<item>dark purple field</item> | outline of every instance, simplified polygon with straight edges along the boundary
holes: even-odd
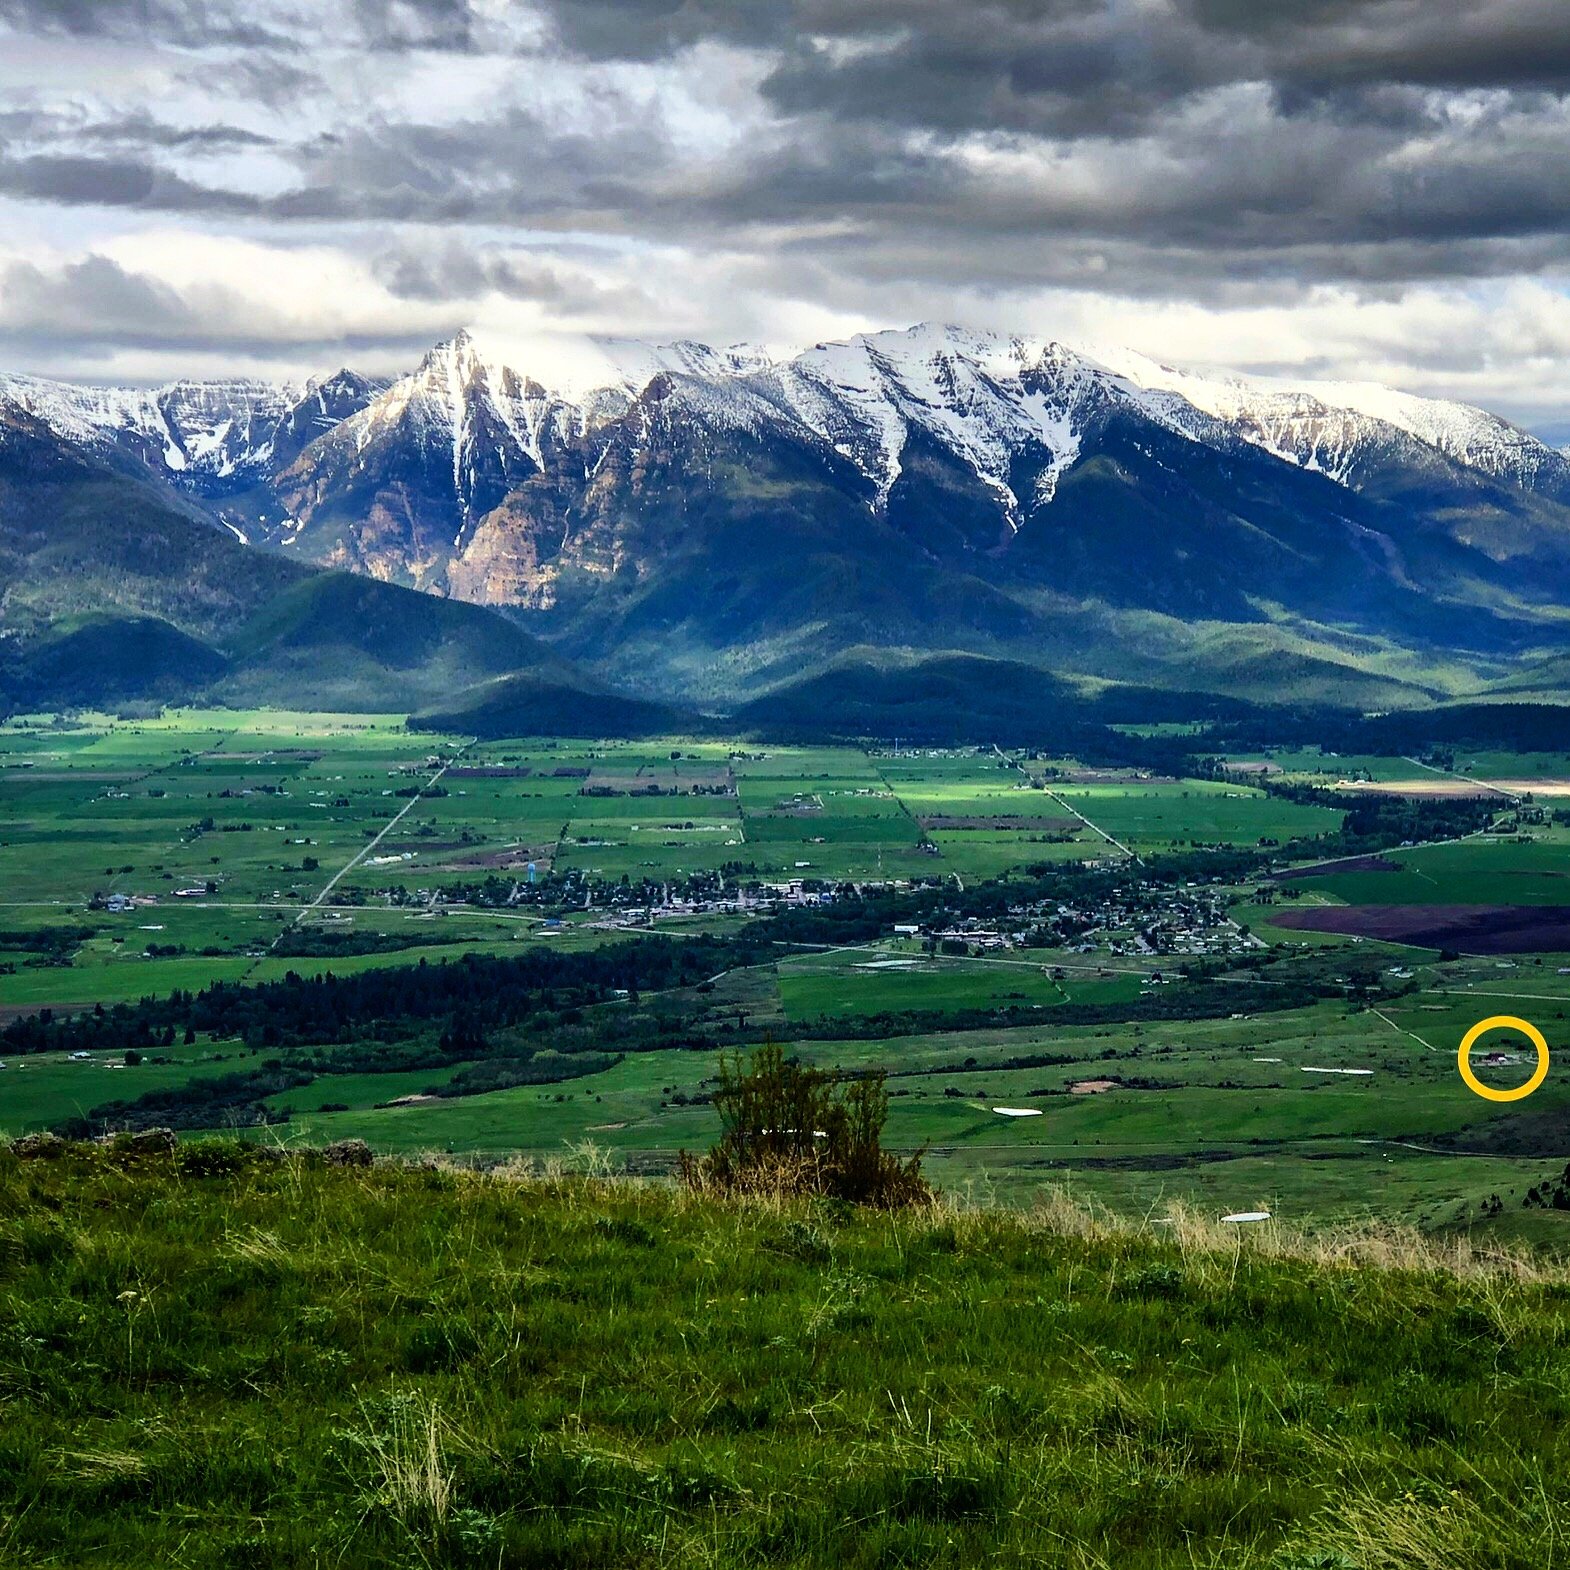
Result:
[[[1480,955],[1570,951],[1570,906],[1452,905],[1361,905],[1286,911],[1270,916],[1272,925],[1285,929],[1327,932]]]

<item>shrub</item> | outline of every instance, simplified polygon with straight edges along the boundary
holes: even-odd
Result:
[[[719,1142],[701,1160],[681,1153],[682,1180],[694,1191],[786,1195],[823,1195],[853,1203],[889,1208],[928,1202],[933,1195],[920,1173],[921,1153],[904,1162],[882,1148],[881,1139],[889,1108],[883,1073],[849,1079],[787,1059],[779,1046],[768,1043],[751,1058],[720,1056],[719,1086],[712,1098],[725,1130]]]
[[[1139,1300],[1154,1298],[1176,1301],[1186,1294],[1186,1279],[1182,1270],[1167,1264],[1153,1264],[1137,1270],[1118,1284],[1114,1291],[1121,1298]]]

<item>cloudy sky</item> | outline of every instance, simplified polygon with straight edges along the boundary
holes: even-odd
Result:
[[[407,367],[432,341],[466,324],[516,355],[548,355],[553,334],[600,333],[792,345],[925,318],[1135,347],[1177,362],[1264,374],[1363,377],[1486,403],[1561,441],[1570,437],[1570,19],[1559,0],[617,0],[0,0],[0,367],[97,380]]]

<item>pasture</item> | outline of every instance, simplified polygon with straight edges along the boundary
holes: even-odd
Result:
[[[294,1143],[360,1136],[389,1152],[437,1151],[481,1163],[596,1144],[640,1171],[661,1172],[714,1137],[712,1026],[778,1029],[801,1057],[834,1069],[888,1071],[891,1143],[927,1151],[937,1180],[1020,1203],[1059,1181],[1123,1208],[1173,1199],[1308,1218],[1367,1212],[1539,1233],[1552,1218],[1522,1214],[1520,1197],[1560,1159],[1570,1086],[1557,1070],[1525,1111],[1481,1102],[1458,1082],[1454,1043],[1484,1013],[1518,1013],[1541,1024],[1558,1049],[1570,987],[1553,954],[1440,960],[1379,926],[1381,907],[1557,906],[1570,872],[1570,829],[1546,819],[1515,832],[1405,848],[1216,892],[1270,971],[1208,961],[1259,1000],[1220,1017],[1181,1018],[1184,981],[1123,916],[1070,948],[988,949],[890,936],[793,952],[715,979],[704,995],[642,1002],[642,1011],[707,1022],[704,1051],[658,1040],[620,1055],[612,1015],[589,1013],[609,1066],[570,1078],[453,1095],[472,1057],[347,1064],[262,1096],[276,1123],[254,1136]],[[602,903],[610,886],[677,892],[695,878],[721,893],[760,884],[918,881],[955,892],[1028,866],[1130,866],[1129,858],[1213,846],[1259,848],[1336,828],[1339,814],[1234,783],[1089,769],[1067,756],[780,746],[681,738],[640,744],[537,738],[478,745],[410,733],[385,718],[224,711],[0,729],[0,1017],[119,1004],[208,984],[361,973],[477,955],[586,951],[645,932]],[[0,1072],[0,1132],[19,1134],[116,1102],[265,1068],[266,1047],[206,1039],[168,1044],[138,1061],[14,1055]],[[1374,1008],[1340,995],[1285,1009],[1270,1000],[1302,964],[1335,978],[1340,956],[1374,962],[1392,994]],[[466,903],[478,887],[525,888],[533,878],[578,878],[570,906]],[[1293,916],[1342,908],[1369,912],[1368,939],[1289,929]],[[665,933],[740,932],[745,915],[701,910],[655,923]],[[1300,776],[1326,764],[1399,778],[1405,760],[1322,760],[1311,754],[1274,759]],[[1549,778],[1561,759],[1501,756],[1486,766]],[[1479,1071],[1505,1086],[1524,1071],[1506,1063]],[[1482,1216],[1496,1192],[1505,1214]]]

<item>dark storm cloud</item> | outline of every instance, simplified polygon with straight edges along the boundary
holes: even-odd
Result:
[[[887,281],[966,281],[980,289],[1059,283],[1127,293],[1205,293],[1346,279],[1366,289],[1401,280],[1492,277],[1563,267],[1570,258],[1570,30],[1563,0],[774,0],[539,0],[539,14],[440,0],[0,0],[0,22],[37,37],[169,48],[183,92],[223,94],[224,110],[174,123],[152,110],[86,113],[44,128],[0,119],[0,192],[37,201],[296,224],[583,230],[837,267],[847,297]],[[469,264],[411,248],[383,264],[386,286],[412,300],[486,291],[550,304],[561,281],[465,242]],[[328,62],[334,52],[387,57],[390,75],[413,50],[429,103],[410,93],[357,100]],[[523,87],[576,83],[574,113],[527,107],[468,56],[511,50],[506,79]],[[740,104],[731,135],[694,133],[694,102],[705,108],[701,70]]]
[[[769,61],[761,87],[783,130],[704,183],[686,218],[805,226],[842,218],[850,247],[872,252],[905,237],[927,252],[929,275],[957,252],[981,276],[994,268],[997,241],[1031,234],[1052,251],[1037,260],[1039,277],[1083,270],[1057,253],[1087,240],[1118,256],[1116,281],[1137,289],[1160,279],[1173,247],[1193,250],[1233,277],[1277,276],[1315,254],[1324,279],[1500,274],[1532,255],[1540,267],[1564,263],[1570,226],[1570,30],[1562,0],[981,0],[799,0],[793,5],[731,4],[721,0],[545,0],[557,39],[565,49],[604,60],[673,56],[703,40],[754,48]],[[1002,155],[1036,152],[1040,172],[992,182],[972,153],[978,144]]]
[[[493,249],[470,249],[451,245],[438,250],[403,248],[387,252],[372,260],[372,273],[389,291],[400,298],[433,301],[462,297],[477,297],[493,291],[511,298],[558,304],[570,302],[582,279],[568,277],[552,266],[503,254]]]
[[[1564,92],[1570,89],[1570,34],[1561,0],[1497,0],[1458,4],[1448,0],[1365,0],[1356,4],[1233,4],[1231,0],[1171,0],[1167,3],[1044,5],[1027,0],[986,0],[977,6],[951,7],[912,0],[865,9],[821,10],[820,31],[785,51],[765,90],[785,112],[821,111],[848,118],[875,116],[914,127],[1020,130],[1045,135],[1138,134],[1195,96],[1237,83],[1264,83],[1285,103],[1335,97],[1340,110],[1365,118],[1354,90],[1410,108],[1418,99],[1388,92],[1391,88]]]
[[[222,124],[178,127],[140,113],[89,121],[27,111],[0,113],[0,193],[74,205],[101,205],[180,213],[232,213],[279,220],[514,223],[538,217],[556,223],[597,213],[637,214],[657,204],[659,181],[674,161],[658,118],[647,106],[606,96],[598,106],[594,131],[560,127],[538,114],[512,107],[486,117],[438,125],[379,119],[288,142]],[[295,181],[281,192],[262,195],[198,177],[166,155],[216,152],[268,148],[295,171]]]
[[[780,49],[802,39],[821,39],[831,47],[817,53],[818,75],[837,78],[840,89],[905,66],[913,86],[923,78],[1011,92],[1026,100],[1039,93],[1086,96],[1112,80],[1143,79],[1157,96],[1232,80],[1392,81],[1438,86],[1570,87],[1570,37],[1561,0],[971,0],[801,0],[780,5],[761,0],[543,0],[563,46],[600,59],[650,59],[708,39]],[[953,106],[912,97],[906,113],[948,112]],[[882,40],[871,69],[852,45],[873,45]]]
[[[472,248],[451,243],[434,246],[402,245],[375,256],[370,267],[377,281],[400,299],[434,303],[456,299],[477,299],[490,294],[549,306],[569,314],[606,309],[625,311],[649,310],[652,302],[639,289],[604,286],[586,272],[493,247]]]
[[[821,112],[843,119],[878,119],[892,124],[946,130],[1006,130],[1052,136],[1136,133],[1196,92],[1239,79],[1244,51],[1229,39],[1212,39],[1174,13],[1142,18],[1135,26],[1114,7],[1048,7],[991,3],[969,8],[928,7],[913,0],[900,18],[893,6],[882,7],[882,27],[857,36],[850,9],[825,33],[802,38],[785,51],[763,90],[783,113]]]
[[[192,56],[182,69],[177,65],[176,78],[192,92],[211,93],[232,102],[270,110],[300,107],[329,98],[328,85],[318,70],[309,68],[304,56],[272,52],[227,52],[219,58],[210,53]]]
[[[277,139],[244,127],[217,122],[181,126],[157,119],[144,109],[128,113],[91,118],[79,112],[69,114],[28,109],[0,110],[0,148],[26,146],[36,150],[52,145],[64,144],[76,147],[173,150],[195,152],[216,152],[276,145]]]
[[[97,256],[47,269],[25,261],[0,264],[0,343],[19,351],[35,349],[50,357],[64,349],[87,353],[124,349],[220,350],[234,355],[265,354],[285,343],[327,363],[333,356],[369,348],[400,348],[416,358],[430,344],[433,329],[424,326],[406,337],[382,332],[372,335],[346,333],[309,319],[284,322],[259,319],[254,303],[240,291],[208,286],[196,301],[144,273],[129,272],[108,257]],[[462,315],[455,312],[444,329],[451,333],[464,323]]]
[[[277,145],[277,138],[242,127],[218,123],[182,127],[160,121],[144,111],[91,123],[76,133],[78,141],[92,145],[146,147],[191,152],[217,152]]]
[[[654,59],[704,41],[718,41],[748,45],[772,44],[787,40],[801,21],[790,4],[773,3],[769,0],[609,0],[605,5],[552,0],[543,7],[554,23],[559,39],[567,49],[601,59]]]
[[[172,170],[163,155],[223,144],[223,127],[187,131],[130,120],[85,131],[80,152],[0,157],[0,191],[54,202],[302,222],[586,228],[656,235],[663,239],[836,250],[850,266],[857,256],[902,253],[918,276],[1002,276],[1002,246],[1019,248],[1025,274],[1041,282],[1084,281],[1102,257],[1108,284],[1138,292],[1172,278],[1171,251],[1191,251],[1229,279],[1288,275],[1313,256],[1311,279],[1494,275],[1564,261],[1570,229],[1570,113],[1557,103],[1522,114],[1505,103],[1447,137],[1431,118],[1422,123],[1431,144],[1421,155],[1391,156],[1407,135],[1390,131],[1390,113],[1358,118],[1304,105],[1288,120],[1259,104],[1120,148],[1087,139],[1070,150],[1089,172],[1069,178],[1030,160],[1030,141],[1004,137],[993,150],[1022,157],[1019,169],[969,164],[949,144],[909,138],[888,123],[826,119],[749,143],[699,168],[683,163],[654,120],[627,105],[595,134],[557,127],[523,110],[445,126],[379,122],[336,131],[279,151],[296,175],[281,193],[261,196]]]
[[[38,154],[11,158],[0,152],[0,194],[66,204],[137,208],[173,213],[204,213],[256,214],[262,205],[250,194],[202,185],[139,157]]]
[[[118,39],[196,48],[214,45],[262,46],[286,43],[284,36],[254,21],[246,8],[206,4],[201,0],[0,0],[0,21],[22,33]]]
[[[1257,4],[1249,0],[1188,0],[1187,14],[1211,35],[1228,34],[1254,43],[1274,75],[1331,81],[1398,81],[1440,87],[1570,88],[1570,36],[1560,0],[1335,0],[1279,5]]]
[[[301,180],[295,188],[268,202],[271,216],[340,220],[359,219],[436,223],[465,222],[506,224],[540,220],[559,222],[612,212],[634,218],[649,207],[657,182],[674,160],[657,120],[638,106],[605,100],[594,132],[560,127],[541,115],[518,109],[501,110],[488,118],[433,125],[381,121],[314,138],[293,153]]]
[[[27,262],[14,262],[0,270],[0,297],[4,303],[0,326],[7,333],[18,334],[47,330],[92,338],[131,331],[163,337],[186,338],[197,322],[191,310],[176,292],[142,276],[129,274],[107,258],[94,256],[49,272]]]

